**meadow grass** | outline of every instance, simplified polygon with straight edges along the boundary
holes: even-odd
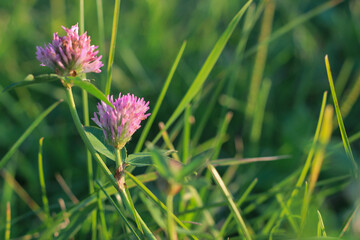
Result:
[[[0,91],[0,108],[3,113],[0,119],[0,204],[0,239],[294,239],[339,238],[356,240],[359,236],[359,184],[357,159],[360,134],[357,122],[359,90],[358,53],[360,26],[359,4],[355,0],[305,1],[296,4],[292,1],[137,1],[38,1],[22,1],[17,4],[6,0],[0,3]],[[104,65],[100,74],[91,73],[74,76],[60,76],[40,66],[35,57],[35,47],[50,41],[52,32],[61,32],[60,25],[69,27],[79,21],[80,34],[86,31],[100,51]],[[90,119],[100,99],[113,107],[105,95],[117,96],[119,92],[125,94],[129,92],[150,101],[150,115],[125,148],[115,149],[105,141],[103,133]],[[124,186],[119,184],[118,169],[123,167]]]

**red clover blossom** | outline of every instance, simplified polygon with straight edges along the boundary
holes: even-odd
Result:
[[[108,100],[114,105],[115,109],[108,105],[102,101],[97,105],[98,112],[94,112],[94,118],[91,119],[103,130],[106,141],[111,145],[118,149],[123,148],[125,144],[129,141],[136,130],[140,128],[140,124],[142,120],[146,119],[150,114],[150,113],[145,114],[149,108],[148,106],[149,102],[145,102],[143,98],[141,99],[129,94],[121,96],[120,92],[119,98],[114,101],[113,96],[109,97],[108,95]]]
[[[90,37],[85,33],[79,36],[78,33],[78,24],[77,24],[68,29],[63,26],[61,27],[66,31],[67,35],[62,37],[59,37],[58,33],[54,33],[52,43],[44,44],[44,48],[37,46],[36,50],[37,59],[41,62],[41,66],[47,66],[54,70],[56,74],[64,76],[75,76],[79,74],[93,72],[97,73],[101,72],[100,68],[104,65],[101,61],[102,56],[97,56],[98,53],[97,46],[90,45]]]

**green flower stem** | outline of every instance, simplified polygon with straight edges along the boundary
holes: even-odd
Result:
[[[114,152],[116,165],[117,168],[121,166],[122,166],[122,161],[121,150],[116,148],[115,148]]]
[[[113,186],[117,189],[118,189],[116,180],[115,179],[110,171],[100,156],[93,147],[87,137],[79,118],[78,114],[76,110],[76,106],[74,100],[71,87],[67,88],[66,87],[66,91],[67,99],[68,103],[71,114],[77,130],[80,136],[88,149],[94,158]]]
[[[121,192],[121,197],[126,204],[127,202],[126,207],[130,207],[132,213],[137,225],[138,229],[142,232],[142,228],[139,220],[130,194],[126,187],[125,180],[125,174],[124,167],[121,154],[121,149],[115,148],[114,147],[114,151],[116,166],[116,172],[117,170],[115,177],[118,183],[118,186]]]
[[[132,209],[129,200],[126,195],[125,189],[121,190],[118,187],[116,179],[114,177],[100,156],[96,151],[92,145],[87,137],[79,118],[73,96],[71,86],[66,89],[66,94],[69,107],[71,114],[77,130],[80,136],[88,149],[96,161],[111,183],[118,191],[127,209]],[[150,230],[134,208],[134,214],[138,219],[141,225],[144,230],[146,236],[150,239],[156,239]]]

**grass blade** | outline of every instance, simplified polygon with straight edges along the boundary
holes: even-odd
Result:
[[[318,226],[317,237],[327,237],[327,234],[326,233],[324,224],[323,219],[319,210],[317,210],[318,218],[319,218],[318,222]]]
[[[299,189],[303,184],[310,168],[311,166],[311,162],[313,158],[320,133],[321,128],[326,105],[327,96],[327,92],[325,91],[323,95],[322,103],[320,112],[316,129],[312,144],[303,168],[296,184],[296,188],[293,190],[289,199],[287,202],[287,207],[290,208],[290,206],[294,197],[296,196],[299,191]],[[279,224],[278,222],[279,225],[285,213],[283,210],[280,215]]]
[[[11,156],[13,155],[20,145],[31,133],[40,123],[54,108],[64,100],[61,99],[53,104],[38,116],[34,121],[28,128],[13,145],[5,155],[1,158],[0,163],[0,169],[4,167],[6,163],[10,160]]]
[[[286,205],[283,199],[282,194],[278,193],[280,194],[276,194],[276,199],[281,207],[282,211],[285,212],[286,217],[287,217],[290,224],[292,228],[295,232],[297,232],[299,231],[298,226],[295,222],[292,216],[293,216],[290,210]]]
[[[236,204],[237,208],[239,208],[253,189],[258,181],[258,180],[259,179],[255,178],[242,195],[241,197]],[[226,230],[228,225],[230,224],[233,217],[233,215],[229,215],[222,226],[220,232],[220,236],[226,237],[225,236]]]
[[[212,157],[211,155],[211,160],[213,160],[217,159],[220,153],[221,148],[223,143],[222,139],[224,139],[225,138],[227,129],[233,116],[233,113],[231,112],[227,112],[223,121],[220,123],[219,128],[216,139],[216,141],[214,141],[213,152]]]
[[[65,229],[59,232],[59,236],[55,239],[61,240],[65,240],[72,239],[76,233],[80,230],[84,223],[89,218],[92,213],[96,208],[96,204],[94,203],[82,209],[74,214],[73,215],[71,219],[68,218],[67,220],[69,224],[67,225]]]
[[[127,187],[125,185],[125,193],[124,193],[129,201],[131,209],[131,210],[133,213],[135,220],[137,226],[139,231],[143,233],[143,232],[140,222],[136,213],[136,210],[132,199],[129,191]]]
[[[121,211],[117,204],[116,203],[109,195],[98,180],[96,180],[97,185],[99,186],[102,191],[110,201],[115,208],[118,213],[125,223],[129,228],[131,232],[135,235],[136,238],[140,240],[141,238],[139,236],[128,221],[125,216]]]
[[[166,94],[176,69],[182,56],[186,46],[186,41],[184,41],[173,64],[162,89],[160,93],[154,108],[151,114],[149,119],[146,124],[144,128],[137,144],[134,152],[136,153],[140,151],[143,145],[152,125],[156,117],[160,107]]]
[[[192,146],[197,146],[204,129],[205,129],[206,124],[209,119],[210,115],[213,110],[216,103],[219,98],[220,93],[225,83],[226,78],[223,78],[218,84],[215,88],[215,90],[211,95],[211,99],[207,102],[207,106],[205,111],[204,114],[202,114],[199,124],[197,124],[195,132],[191,142]]]
[[[235,159],[231,158],[227,159],[222,159],[210,161],[210,163],[214,166],[229,166],[245,164],[257,162],[262,162],[275,161],[290,158],[290,156],[285,155],[283,156],[277,156],[263,157],[251,158]]]
[[[168,212],[168,210],[166,206],[147,188],[139,179],[127,171],[126,172],[127,176],[129,176],[136,185],[147,195],[160,207],[166,212]],[[171,215],[178,224],[184,229],[188,231],[190,230],[184,225],[182,221],[177,218],[173,213],[170,213]],[[197,240],[197,237],[191,234],[189,235],[195,240]]]
[[[316,150],[314,158],[311,169],[311,172],[309,178],[309,186],[306,190],[306,197],[302,206],[301,213],[301,229],[304,226],[307,214],[310,201],[320,173],[325,154],[325,150],[330,140],[332,132],[333,108],[329,105],[325,107],[324,119],[321,127],[321,131],[319,137],[319,145]]]
[[[91,194],[94,192],[93,171],[93,164],[90,151],[86,149],[88,180],[89,193]],[[89,118],[89,112],[88,95],[87,91],[84,89],[82,89],[82,94],[83,112],[83,116],[84,126],[89,126],[90,123]],[[85,25],[84,14],[84,0],[80,0],[79,3],[80,3],[79,10],[79,26],[80,34],[83,34],[85,30],[84,23]],[[92,212],[91,220],[92,224],[92,240],[96,240],[96,220],[97,222],[96,215],[96,210]],[[85,79],[86,79],[86,74],[84,73],[80,75]]]
[[[100,48],[101,52],[105,53],[105,41],[104,24],[103,8],[103,4],[102,0],[96,0],[97,17],[98,23],[99,36],[100,42]],[[103,55],[104,57],[104,54]]]
[[[56,173],[55,176],[56,179],[62,189],[71,200],[74,204],[77,204],[79,201],[70,188],[62,176],[58,173]]]
[[[5,236],[5,240],[10,240],[11,226],[11,207],[10,202],[7,202],[6,209],[6,223]]]
[[[351,90],[347,93],[345,98],[344,98],[343,102],[340,107],[342,115],[345,119],[350,112],[355,103],[358,99],[360,94],[360,74],[359,74],[354,84],[351,88]]]
[[[309,179],[309,191],[308,196],[310,197],[313,191],[317,181],[325,154],[325,149],[329,142],[331,137],[332,129],[333,108],[332,107],[328,105],[325,109],[324,118],[319,138],[319,142],[320,146],[317,149],[313,162]]]
[[[187,163],[189,156],[189,149],[190,145],[189,145],[191,134],[191,107],[192,106],[188,105],[185,112],[184,116],[184,120],[183,137],[183,152],[182,161],[185,165]]]
[[[253,143],[258,144],[259,140],[260,140],[263,124],[264,117],[265,113],[266,103],[267,102],[272,83],[270,79],[265,79],[262,84],[259,95],[258,96],[257,104],[255,104],[254,114],[253,115],[253,120],[250,135],[250,141]],[[258,151],[258,146],[256,144],[256,155]]]
[[[335,89],[339,97],[342,96],[343,91],[349,79],[350,75],[355,63],[354,62],[353,60],[347,59],[343,64],[342,66],[336,82],[335,83]]]
[[[234,202],[230,192],[229,191],[223,181],[219,174],[215,168],[215,167],[210,164],[209,163],[208,167],[213,176],[214,179],[217,184],[222,191],[222,192],[235,219],[239,226],[242,231],[240,234],[244,234],[245,238],[249,240],[251,239],[251,237],[246,225],[235,203]]]
[[[252,1],[253,0],[249,0],[241,9],[235,16],[229,24],[224,32],[218,40],[215,45],[205,62],[192,84],[183,98],[165,125],[164,131],[176,120],[201,89],[205,81],[209,75],[214,66],[233,32],[238,23],[249,6]],[[160,138],[161,132],[154,138],[153,143],[156,143]]]
[[[245,114],[245,130],[249,125],[251,120],[253,119],[257,100],[259,97],[259,92],[263,75],[265,68],[268,47],[268,43],[262,45],[258,49],[255,61],[251,78]],[[263,40],[267,38],[271,34],[272,26],[273,19],[275,10],[275,2],[269,2],[266,6],[263,18],[260,35],[259,36],[259,42],[263,42]]]
[[[24,189],[16,180],[16,179],[5,170],[4,169],[0,171],[0,174],[4,179],[13,189],[18,195],[28,206],[39,218],[41,221],[45,221],[46,217],[46,216],[40,207],[30,196]]]
[[[168,210],[167,215],[167,225],[168,237],[170,240],[174,240],[178,239],[178,237],[175,229],[175,225],[172,217],[171,214],[173,211],[173,198],[174,196],[170,194],[168,194],[166,201],[166,205]]]
[[[47,221],[51,216],[50,215],[48,200],[46,192],[46,188],[44,175],[43,166],[43,159],[42,150],[43,142],[44,138],[42,136],[39,141],[39,146],[38,161],[38,165],[39,177],[41,189],[43,206]]]
[[[105,91],[105,95],[109,95],[110,94],[112,75],[112,67],[114,59],[115,49],[117,32],[119,15],[120,9],[120,0],[116,0],[115,3],[113,21],[112,30],[112,34],[110,46],[109,56],[107,70],[107,78]]]
[[[163,140],[166,146],[172,153],[173,154],[171,154],[174,159],[180,162],[180,157],[178,155],[172,142],[173,139],[174,141],[174,137],[172,140],[169,136],[166,130],[164,130],[165,128],[165,126],[163,122],[161,122],[160,121],[159,126]]]
[[[326,104],[327,98],[327,92],[324,92],[322,102],[320,113],[318,121],[317,126],[314,137],[312,145],[308,155],[303,169],[297,182],[296,187],[301,187],[305,179],[311,165],[311,161],[313,157],[315,150],[316,145],[319,137],[322,124],[325,111]],[[293,192],[292,196],[297,194],[295,194]]]
[[[360,205],[358,205],[348,219],[340,234],[339,233],[339,238],[343,237],[343,236],[348,229],[349,229],[351,221],[352,221],[355,216],[355,215],[358,210],[360,206]]]
[[[359,177],[358,176],[358,166],[354,158],[349,141],[345,128],[342,117],[338,102],[336,95],[335,89],[332,76],[329,62],[328,57],[326,54],[325,58],[325,62],[328,78],[331,91],[333,99],[335,109],[339,127],[341,134],[344,147],[346,153],[348,157],[351,161],[353,165],[353,167],[352,171],[355,178]]]

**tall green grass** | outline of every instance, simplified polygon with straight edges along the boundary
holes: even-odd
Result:
[[[359,230],[355,223],[359,206],[352,192],[358,183],[357,148],[360,130],[357,123],[359,94],[358,58],[354,51],[358,45],[354,39],[360,23],[354,10],[354,1],[307,1],[295,4],[291,1],[230,1],[212,0],[208,2],[166,1],[122,1],[120,10],[120,0],[69,3],[65,1],[22,1],[17,4],[7,0],[0,3],[0,90],[0,108],[3,113],[0,119],[0,203],[0,239],[251,239],[334,238],[357,239]],[[61,32],[60,25],[69,26],[78,21],[82,32],[86,31],[103,56],[103,73],[83,76],[91,80],[84,82],[81,78],[63,79],[74,83],[74,87],[65,91],[55,75],[47,75],[49,71],[39,67],[34,55],[34,47],[50,41],[52,32]],[[150,102],[150,116],[123,151],[114,154],[104,142],[102,134],[89,119],[99,99],[105,100],[105,94],[135,93]],[[126,162],[126,187],[119,189],[114,177],[115,167]],[[66,108],[61,99],[67,99],[70,109]],[[331,99],[326,95],[330,88]]]

